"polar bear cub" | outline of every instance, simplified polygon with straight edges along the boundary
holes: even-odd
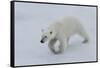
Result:
[[[47,31],[43,33],[41,37],[42,37],[41,41],[39,42],[43,43],[47,41],[48,41],[48,46],[53,53],[56,54],[63,53],[67,47],[68,46],[68,42],[71,36],[75,34],[78,34],[84,38],[83,44],[84,43],[88,42],[89,39],[87,34],[85,30],[79,20],[74,17],[66,17],[62,19],[55,22],[48,27]],[[57,52],[55,47],[54,47],[57,41],[61,42],[60,43],[59,48],[58,46],[59,50]]]

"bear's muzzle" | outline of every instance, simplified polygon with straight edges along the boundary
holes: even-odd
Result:
[[[39,42],[44,43],[44,41],[42,40]]]
[[[47,36],[44,36],[40,42],[43,43],[47,40]]]

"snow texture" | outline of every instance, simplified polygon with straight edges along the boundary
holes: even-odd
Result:
[[[16,66],[25,65],[32,65],[47,64],[64,63],[80,62],[91,61],[96,61],[96,7],[77,6],[65,5],[60,5],[44,4],[28,3],[24,3],[16,2],[15,5],[15,64]],[[41,37],[42,34],[41,29],[45,29],[47,28],[49,24],[53,23],[61,18],[65,17],[66,16],[73,16],[79,19],[87,32],[90,38],[90,42],[85,44],[82,43],[82,38],[80,36],[74,35],[74,36],[70,38],[69,45],[65,52],[62,54],[56,55],[51,52],[48,47],[47,43],[43,44],[40,43]]]

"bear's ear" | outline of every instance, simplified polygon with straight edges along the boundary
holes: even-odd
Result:
[[[41,32],[44,32],[44,29],[41,29]]]

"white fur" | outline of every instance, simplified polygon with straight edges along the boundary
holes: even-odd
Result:
[[[81,25],[79,20],[73,17],[66,17],[54,23],[49,26],[47,31],[44,33],[43,33],[42,37],[47,36],[47,39],[44,41],[48,40],[48,45],[51,51],[56,54],[64,52],[65,49],[67,48],[69,39],[71,36],[77,33],[78,34],[84,38],[84,41],[82,42],[87,42],[88,40],[88,36],[84,29],[82,25]],[[58,40],[60,43],[59,47],[58,45],[59,50],[57,52],[56,49],[55,44]],[[52,34],[49,33],[52,32]]]

